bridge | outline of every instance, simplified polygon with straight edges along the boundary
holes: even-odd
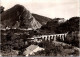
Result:
[[[35,41],[36,43],[36,41],[40,41],[44,40],[47,41],[45,40],[52,41],[56,41],[58,39],[62,40],[63,41],[64,41],[68,33],[63,33],[65,34],[59,34],[47,35],[41,35],[33,36],[32,38],[28,38]]]

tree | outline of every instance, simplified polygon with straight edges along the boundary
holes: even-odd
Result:
[[[4,13],[4,7],[2,6],[0,6],[0,15],[3,11]]]
[[[65,22],[60,24],[56,29],[56,33],[63,33],[70,32],[70,33],[74,31],[79,31],[79,21],[80,17],[71,17],[70,19]]]
[[[56,18],[54,21],[54,19],[50,21],[47,22],[47,24],[42,26],[41,29],[42,30],[44,31],[42,32],[41,30],[41,33],[45,33],[45,34],[48,33],[46,34],[55,33],[56,29],[59,25],[58,20],[55,20],[59,18]]]

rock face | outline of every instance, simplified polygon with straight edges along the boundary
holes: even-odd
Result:
[[[13,7],[7,10],[2,13],[1,14],[1,24],[3,28],[7,28],[5,27],[12,28],[22,28],[29,29],[27,28],[37,29],[41,27],[43,25],[38,21],[40,20],[36,20],[36,18],[31,14],[29,10],[28,10],[23,6],[18,4]],[[44,23],[46,22],[44,21],[43,21]]]
[[[33,19],[30,23],[32,28],[34,29],[41,28],[42,25],[33,17]]]
[[[42,25],[45,25],[48,21],[52,21],[52,19],[47,17],[36,14],[32,13],[32,17],[33,15],[37,21]]]

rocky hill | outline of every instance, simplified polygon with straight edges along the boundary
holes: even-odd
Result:
[[[12,7],[13,7],[5,11],[3,13],[1,13],[1,25],[4,28],[8,27],[8,28],[25,28],[25,29],[31,28],[31,29],[37,29],[40,28],[41,26],[45,24],[42,24],[42,23],[47,23],[49,20],[47,20],[47,18],[44,19],[44,17],[38,16],[38,15],[34,16],[35,15],[30,13],[30,11],[26,9],[24,6],[18,4]],[[41,20],[44,20],[44,21],[41,21]],[[37,17],[37,18],[36,17]],[[41,19],[40,18],[41,18]],[[40,19],[40,20],[39,19]]]

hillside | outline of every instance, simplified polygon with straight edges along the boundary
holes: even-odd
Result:
[[[41,23],[48,23],[46,22],[50,20],[46,20],[48,19],[37,15],[35,17],[33,13],[32,15],[29,10],[28,10],[23,6],[18,4],[16,5],[9,9],[5,11],[1,14],[1,21],[2,23],[1,24],[3,28],[9,27],[10,28],[23,28],[28,29],[29,28],[36,29],[40,28],[43,24]],[[37,18],[36,19],[36,17],[37,17]],[[39,19],[40,18],[42,19]],[[42,21],[41,22],[41,20],[42,20]]]
[[[58,22],[57,18],[52,20],[48,22],[47,23],[47,24],[42,26],[41,29],[41,34],[42,32],[45,33],[49,33],[47,34],[52,33],[64,33],[68,32],[79,31],[79,21],[80,17],[73,17],[68,20],[64,22],[60,23]],[[58,19],[60,19],[59,17]],[[56,20],[56,21],[55,22],[55,20]]]
[[[57,29],[56,32],[57,33],[63,33],[70,32],[70,33],[74,31],[79,31],[79,21],[80,17],[71,17],[70,19],[65,22],[60,24],[56,29]]]

